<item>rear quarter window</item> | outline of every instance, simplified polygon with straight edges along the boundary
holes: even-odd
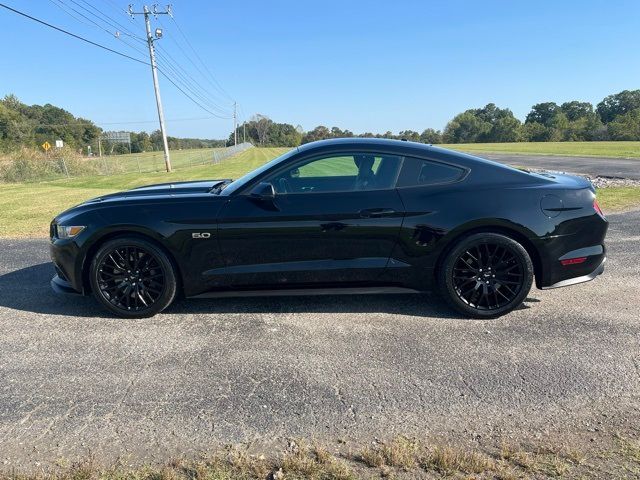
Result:
[[[465,172],[462,168],[451,165],[433,161],[425,160],[409,157],[405,157],[397,185],[399,187],[405,187],[435,185],[454,182],[462,178]]]

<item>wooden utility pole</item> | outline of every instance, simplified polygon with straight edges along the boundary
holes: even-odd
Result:
[[[234,101],[233,123],[234,139],[234,145],[237,145],[237,102]]]
[[[155,40],[162,38],[162,29],[155,29],[155,38],[152,34],[150,20],[150,15],[158,16],[159,15],[171,15],[171,8],[168,6],[165,12],[159,12],[154,4],[152,12],[145,4],[142,12],[134,12],[131,5],[129,7],[129,13],[131,16],[138,15],[144,15],[151,67],[159,120],[161,134],[163,143],[165,167],[167,172],[172,171],[163,110],[158,80],[157,67],[154,44]]]

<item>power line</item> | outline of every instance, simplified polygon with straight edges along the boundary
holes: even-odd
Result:
[[[112,122],[91,121],[87,122],[63,123],[50,124],[48,123],[33,123],[29,125],[34,128],[46,127],[89,126],[110,126],[125,125],[146,124],[157,123],[157,119],[155,120],[142,120],[134,121]],[[167,121],[171,122],[192,121],[196,121],[217,119],[219,117],[207,116],[202,117],[180,118],[168,119]]]
[[[48,23],[32,16],[1,3],[0,2],[0,7],[4,8],[12,12],[60,32],[89,44],[123,57],[145,65],[149,65],[149,63],[138,59],[98,43],[90,40]]]
[[[76,9],[72,6],[66,4],[61,0],[55,0],[55,4],[54,0],[50,0],[50,1],[77,20],[87,25],[94,26],[101,30],[105,32],[110,36],[116,36],[115,32],[111,32],[81,12]],[[68,11],[67,9],[71,10],[84,19],[91,23],[88,23],[80,19]]]
[[[100,10],[95,9],[95,7],[85,0],[79,0],[92,9],[90,9],[85,7],[81,5],[75,0],[70,0],[70,1],[86,11],[91,13],[97,16],[100,15],[103,19],[103,21],[117,30],[117,33],[123,34],[139,41],[143,43],[146,43],[144,39],[138,36],[133,32],[119,22]]]
[[[158,57],[162,59],[162,63],[168,67],[174,74],[174,75],[182,80],[180,83],[192,93],[213,109],[224,115],[230,112],[211,99],[209,92],[205,89],[175,61],[168,51],[158,46],[157,52]]]
[[[0,7],[4,8],[14,13],[38,23],[52,29],[60,32],[94,46],[141,64],[149,66],[151,64],[141,60],[108,47],[56,26],[13,8],[3,3],[0,3]],[[175,87],[184,95],[200,108],[211,115],[216,118],[225,119],[232,118],[222,116],[215,113],[210,110],[197,101],[175,82],[173,78],[161,69],[157,70]]]
[[[215,77],[207,65],[202,59],[184,33],[175,19],[171,17],[172,21],[177,28],[182,37],[186,43],[208,73],[213,81],[212,85],[216,88],[225,96],[231,101],[235,101],[222,86]],[[194,64],[194,65],[202,75],[202,73],[199,68]]]
[[[172,61],[175,68],[183,73],[182,77],[188,77],[187,82],[191,85],[195,85],[195,88],[201,91],[208,100],[204,100],[216,110],[222,112],[226,115],[230,115],[230,106],[224,106],[226,101],[218,98],[214,93],[203,87],[199,81],[193,76],[186,71],[174,57],[170,54],[168,50],[163,48],[162,50],[169,58],[168,62]],[[180,50],[182,57],[187,59],[206,80],[211,84],[211,80],[205,76],[201,69],[194,62],[186,51],[182,47],[172,34],[167,31],[166,36],[174,40],[175,46]],[[162,27],[166,30],[162,22],[159,18],[158,21]]]
[[[64,4],[63,0],[48,0],[69,15],[81,23],[91,26],[94,26],[107,33],[110,37],[114,37],[119,40],[131,49],[146,56],[145,51],[128,42],[122,36],[118,35],[123,32],[126,36],[142,42],[142,43],[146,43],[144,40],[134,35],[124,32],[117,31],[113,33],[82,13],[70,6]],[[78,5],[90,14],[94,16],[94,13],[80,5]],[[83,18],[78,17],[67,9],[71,9]],[[87,20],[91,23],[86,23],[82,18]],[[108,23],[108,25],[113,26],[113,25]],[[117,30],[120,30],[116,27]]]
[[[159,69],[158,70],[161,74],[181,92],[195,104],[203,110],[215,117],[222,119],[229,119],[232,117],[224,117],[216,114],[212,112],[194,99],[188,94],[179,86],[175,83],[173,79],[166,74],[163,70]]]
[[[145,55],[146,53],[145,51],[140,49],[126,41],[125,39],[118,35],[119,31],[113,34],[108,30],[103,27],[72,7],[65,5],[62,0],[48,0],[69,15],[81,23],[86,24],[84,25],[94,26],[107,33],[111,37],[115,37],[116,39],[121,41],[127,46],[138,53]],[[75,15],[70,11],[69,12],[68,7],[82,17],[88,20],[91,23],[88,23]],[[138,40],[144,41],[135,37],[131,35],[126,34],[127,36],[132,37]]]
[[[168,52],[161,49],[169,59],[164,58],[163,61],[172,72],[175,81],[179,83],[194,96],[209,107],[221,115],[230,115],[221,105],[217,103],[206,89],[184,69],[180,65]],[[75,0],[68,0],[92,16],[97,16],[98,13],[107,19],[106,23],[117,30],[121,30],[128,36],[136,40],[146,43],[146,42],[132,33],[127,33],[128,29],[124,27],[118,22],[102,12],[91,10],[80,4]],[[112,34],[109,30],[73,7],[66,6],[82,17],[111,36]],[[117,35],[114,35],[129,47],[139,53],[146,53]],[[187,55],[187,57],[202,75],[202,72],[194,62]],[[93,8],[93,6],[84,0],[80,0],[85,4]],[[54,0],[60,4],[64,5],[63,0]],[[65,11],[78,20],[83,22],[65,9]],[[169,72],[164,72],[165,76]],[[221,118],[231,118],[227,116]],[[176,27],[179,28],[176,22]],[[181,33],[184,37],[182,30]]]

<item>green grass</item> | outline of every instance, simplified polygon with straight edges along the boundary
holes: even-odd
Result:
[[[473,153],[507,153],[576,156],[611,157],[622,158],[640,158],[640,141],[604,141],[602,142],[529,142],[507,143],[449,144],[437,146]]]
[[[598,201],[605,214],[609,212],[615,212],[631,208],[640,205],[640,187],[611,187],[611,188],[598,189],[597,194]]]
[[[0,237],[47,236],[49,222],[57,213],[90,198],[121,190],[133,188],[141,185],[171,181],[228,178],[236,178],[287,151],[287,148],[252,148],[217,165],[204,165],[187,168],[168,174],[160,172],[142,173],[131,173],[109,176],[80,177],[36,183],[14,184],[0,184]],[[640,205],[640,188],[628,187],[616,187],[598,190],[599,202],[606,213],[621,210]],[[341,173],[352,174],[353,164],[350,158],[342,166]]]

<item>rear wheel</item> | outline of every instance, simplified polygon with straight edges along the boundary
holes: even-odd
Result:
[[[529,292],[533,281],[533,265],[527,252],[521,244],[504,235],[492,233],[477,233],[469,236],[458,242],[448,254],[439,272],[439,285],[445,300],[456,309],[467,316],[478,318],[490,318],[499,316],[509,312],[521,305]]]
[[[130,318],[141,318],[153,316],[168,307],[175,298],[177,289],[175,271],[170,260],[162,250],[149,241],[135,237],[122,237],[107,242],[98,251],[92,261],[90,269],[90,280],[94,297],[107,309],[118,316]]]

